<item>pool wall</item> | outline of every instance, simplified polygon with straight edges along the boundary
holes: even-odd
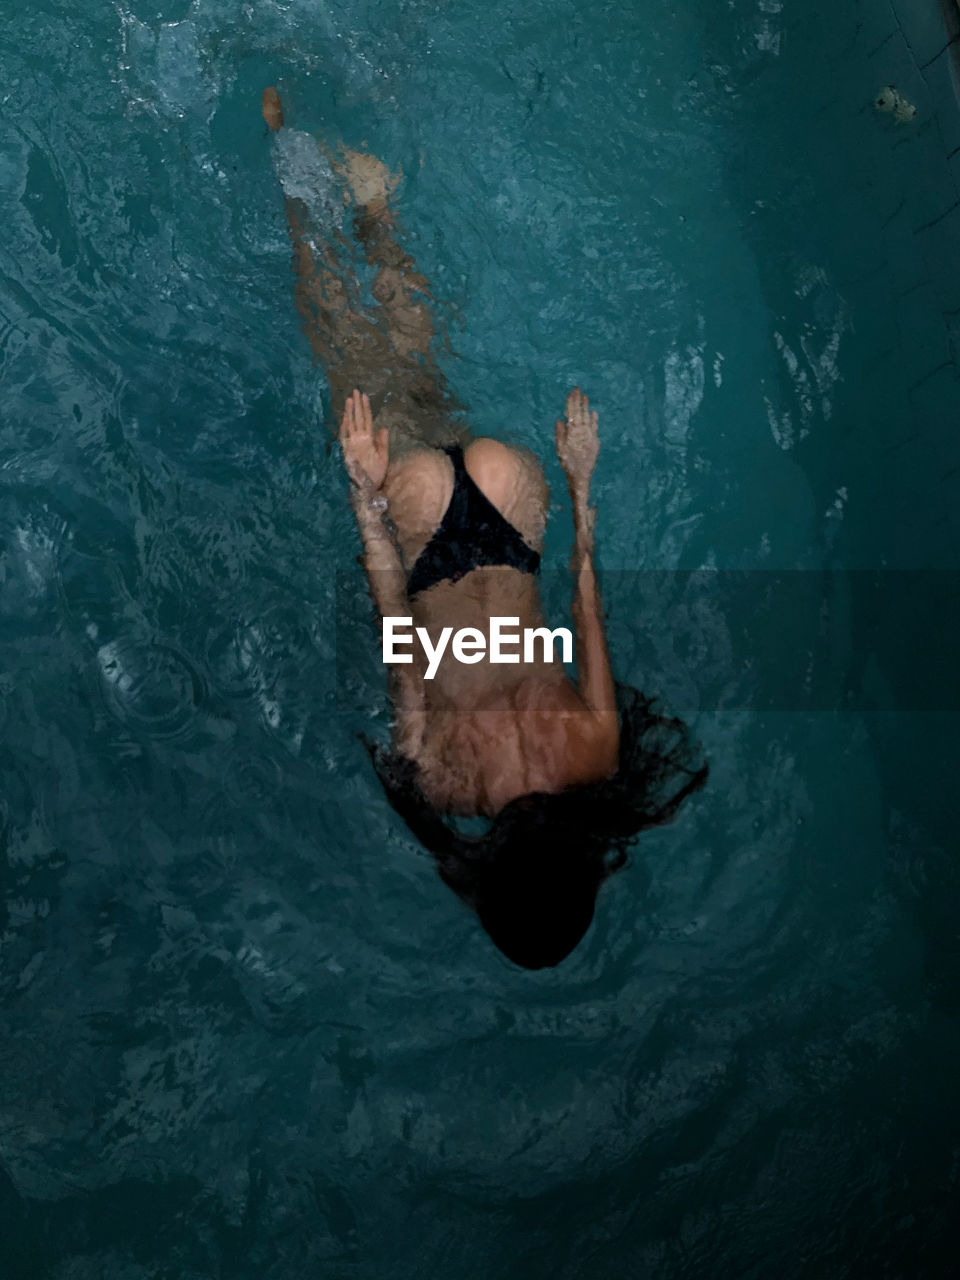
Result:
[[[874,93],[890,84],[918,108],[913,123],[888,125],[889,163],[873,176],[879,203],[890,211],[884,224],[886,256],[876,269],[888,277],[898,343],[879,357],[910,368],[907,414],[897,438],[883,440],[872,460],[888,500],[894,541],[903,552],[889,561],[898,568],[934,567],[943,571],[943,591],[952,594],[960,542],[960,423],[956,413],[960,334],[960,4],[955,0],[894,0],[890,3],[861,3],[857,37],[874,73]],[[954,1016],[958,1010],[955,918],[960,907],[960,876],[950,852],[955,839],[954,792],[956,717],[945,702],[941,715],[923,713],[903,701],[894,715],[878,711],[866,718],[883,786],[886,840],[893,878],[906,886],[922,866],[922,885],[907,889],[923,938],[927,992],[936,1006]],[[933,621],[922,596],[930,588],[921,574],[912,576],[917,608],[907,607],[901,613],[918,642],[947,650],[953,643],[953,630],[945,616]],[[876,630],[859,617],[860,642],[888,673],[905,671],[877,640]],[[916,815],[916,832],[906,835],[901,813]]]
[[[877,91],[891,84],[918,109],[913,123],[891,126],[891,179],[905,194],[890,216],[891,232],[896,223],[909,223],[917,252],[916,279],[906,282],[894,302],[901,341],[898,359],[916,361],[918,375],[911,387],[913,442],[935,448],[941,469],[942,501],[935,504],[953,553],[960,548],[960,428],[954,420],[943,421],[943,405],[953,403],[960,345],[960,9],[955,0],[895,0],[889,4],[861,4],[860,22]],[[940,333],[916,319],[923,314],[941,317]]]

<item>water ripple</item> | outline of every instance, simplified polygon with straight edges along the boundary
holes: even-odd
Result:
[[[169,740],[181,736],[189,726],[204,698],[204,688],[200,675],[186,656],[169,645],[126,636],[99,646],[97,653],[105,702],[118,720],[158,740]]]

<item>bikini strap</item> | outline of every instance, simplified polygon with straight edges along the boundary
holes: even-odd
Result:
[[[442,522],[444,526],[463,524],[467,520],[470,500],[471,479],[465,465],[464,452],[462,446],[459,443],[443,447],[443,451],[451,460],[454,472],[454,478],[452,494]]]
[[[455,477],[466,472],[463,447],[458,443],[452,445],[442,446],[442,451],[451,459],[455,472]]]

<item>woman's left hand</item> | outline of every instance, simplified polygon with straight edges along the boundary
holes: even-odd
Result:
[[[339,437],[343,452],[345,466],[352,482],[364,491],[375,492],[381,488],[385,479],[389,462],[389,437],[386,428],[375,432],[369,397],[355,390],[347,399]]]
[[[557,455],[566,475],[574,500],[586,504],[592,475],[599,451],[598,428],[598,414],[590,411],[588,398],[577,387],[567,396],[565,420],[557,419],[555,437]]]

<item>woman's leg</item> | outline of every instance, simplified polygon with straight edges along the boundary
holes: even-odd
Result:
[[[316,358],[324,365],[330,383],[334,425],[340,420],[347,397],[357,385],[369,393],[378,426],[390,429],[392,449],[401,453],[412,445],[443,443],[467,435],[449,419],[460,407],[451,395],[429,349],[434,332],[426,301],[427,283],[393,237],[388,201],[395,182],[379,159],[348,150],[341,162],[329,157],[334,168],[350,187],[358,208],[353,222],[370,264],[377,268],[371,292],[379,305],[372,312],[365,309],[350,265],[351,247],[339,232],[309,233],[307,208],[298,198],[285,197],[288,227],[294,250],[297,307]],[[282,106],[276,90],[268,87],[263,96],[263,117],[274,132],[283,126]]]
[[[337,229],[322,228],[311,231],[308,207],[301,199],[285,195],[285,206],[296,277],[296,304],[315,358],[324,365],[331,386],[333,427],[340,422],[346,399],[355,385],[363,385],[373,400],[382,399],[385,389],[377,386],[390,362],[386,334],[364,310],[350,265],[350,246]],[[264,90],[262,107],[264,119],[275,133],[284,125],[282,106],[275,88]]]
[[[414,441],[421,444],[464,443],[469,438],[466,429],[451,423],[451,416],[464,408],[454,398],[432,353],[435,332],[428,302],[432,299],[427,279],[420,273],[413,257],[402,248],[396,237],[396,221],[388,200],[398,181],[375,156],[346,149],[335,165],[351,189],[357,207],[352,226],[363,247],[368,264],[376,269],[371,291],[378,304],[394,360],[395,375],[388,409],[396,418],[414,425]]]

